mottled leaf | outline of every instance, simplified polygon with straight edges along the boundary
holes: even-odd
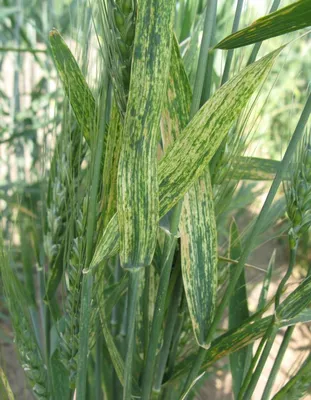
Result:
[[[291,32],[307,27],[311,25],[311,0],[300,0],[253,22],[250,26],[235,33],[229,36],[217,44],[216,48],[227,49],[237,48]]]
[[[69,99],[70,103],[80,127],[87,142],[90,143],[90,138],[96,125],[97,119],[97,107],[95,103],[95,100],[79,67],[75,59],[70,50],[57,30],[53,29],[50,33],[50,43],[55,64],[60,78],[64,87],[65,92]]]
[[[203,173],[226,133],[249,99],[269,72],[274,61],[280,52],[282,48],[271,53],[257,62],[246,68],[220,88],[210,100],[202,107],[168,150],[159,165],[159,191],[160,201],[159,218],[163,217],[184,195]],[[98,244],[90,268],[94,267],[102,260],[111,256],[117,249],[119,238],[119,233],[117,227],[117,215],[111,219]]]
[[[184,197],[181,222],[181,257],[183,281],[189,310],[196,339],[199,345],[205,347],[208,331],[214,315],[216,303],[217,275],[217,239],[216,222],[214,210],[213,195],[209,174],[205,173],[198,181],[188,192]]]
[[[140,1],[136,24],[129,95],[124,124],[123,143],[118,172],[118,216],[121,246],[120,253],[121,263],[124,268],[141,267],[151,264],[156,244],[159,214],[158,209],[159,196],[158,191],[157,156],[157,145],[162,104],[169,70],[171,50],[171,35],[174,13],[174,2],[166,0]]]

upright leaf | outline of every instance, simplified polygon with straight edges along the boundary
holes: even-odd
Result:
[[[80,127],[87,142],[90,143],[90,137],[96,125],[97,117],[97,107],[93,96],[79,67],[75,59],[70,50],[57,30],[53,29],[50,33],[50,43],[54,60],[58,73],[70,102],[70,103]]]
[[[311,25],[311,0],[300,0],[253,22],[250,26],[235,33],[222,40],[216,47],[222,49],[230,49],[244,46],[291,32],[307,27]]]
[[[123,267],[129,268],[145,266],[151,264],[155,248],[158,223],[158,202],[157,145],[163,94],[166,90],[170,56],[171,38],[174,10],[174,1],[157,0],[147,1],[143,0],[139,4],[135,35],[129,95],[124,124],[124,141],[120,159],[118,175],[118,215],[121,243],[120,259]]]
[[[259,298],[257,309],[258,311],[263,308],[266,304],[267,300],[268,292],[270,285],[272,274],[272,272],[274,268],[276,251],[274,250],[272,255],[270,259],[266,274],[265,275],[261,291]]]
[[[249,314],[247,297],[246,286],[245,271],[243,270],[237,282],[235,292],[231,297],[229,303],[229,329],[231,330],[240,326],[249,318]],[[247,346],[242,349],[230,355],[230,367],[232,376],[234,397],[237,398],[240,389],[246,372],[248,368],[252,350],[250,346]],[[229,258],[235,260],[239,260],[241,253],[241,243],[238,228],[235,221],[233,220],[230,227]],[[233,274],[236,266],[233,263],[230,267],[230,278]]]
[[[203,106],[169,149],[159,164],[159,195],[160,203],[159,218],[163,217],[184,195],[203,172],[216,151],[231,125],[246,104],[249,99],[268,74],[274,61],[282,49],[282,47],[246,68],[220,88],[208,102]],[[119,234],[117,227],[117,215],[111,219],[98,244],[90,268],[94,267],[102,260],[111,256],[118,248]]]

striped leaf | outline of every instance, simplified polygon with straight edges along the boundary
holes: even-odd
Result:
[[[53,57],[58,73],[79,125],[87,142],[90,143],[90,138],[96,125],[97,117],[97,107],[95,103],[95,100],[79,67],[75,59],[70,50],[57,30],[53,29],[50,33],[50,43]]]
[[[231,49],[240,47],[265,40],[274,37],[305,28],[311,25],[311,0],[300,0],[253,22],[250,26],[231,35],[222,40],[216,47],[222,49]]]
[[[209,173],[205,173],[199,180],[189,191],[184,197],[181,222],[181,255],[183,282],[195,337],[199,345],[205,347],[207,334],[214,315],[216,302],[217,276],[217,235],[213,199],[213,195]]]
[[[103,174],[103,183],[102,206],[102,210],[104,214],[104,220],[103,224],[105,228],[117,210],[117,180],[118,166],[120,157],[122,141],[122,136],[123,128],[121,120],[121,116],[115,103],[112,109],[112,113],[107,134],[107,143],[105,152]]]
[[[231,297],[229,303],[229,328],[230,330],[241,326],[249,317],[246,286],[245,271],[243,270],[237,282],[235,291]],[[230,366],[232,377],[234,397],[237,398],[239,392],[246,372],[248,370],[249,364],[252,354],[252,350],[250,346],[247,346],[242,349],[230,355],[229,359],[230,361]],[[229,250],[229,259],[238,260],[241,255],[241,243],[238,228],[235,221],[233,220],[230,227]],[[232,278],[236,265],[232,264],[230,266],[230,279]]]
[[[203,173],[212,157],[215,153],[226,133],[249,99],[268,74],[275,59],[283,48],[271,53],[257,62],[246,68],[220,88],[214,95],[199,111],[183,131],[161,160],[159,164],[159,195],[160,201],[159,218],[163,217],[184,195]],[[94,267],[102,260],[111,256],[118,249],[119,233],[117,227],[117,216],[115,215],[111,220],[98,243],[90,268]],[[171,65],[172,70],[175,65]]]
[[[183,202],[180,227],[181,237],[181,257],[183,281],[193,328],[196,339],[200,346],[204,346],[208,330],[215,310],[217,279],[217,254],[216,225],[211,184],[209,174],[205,173],[193,186],[185,196]],[[168,92],[165,109],[162,118],[162,136],[165,150],[176,140],[189,119],[190,109],[192,97],[189,83],[179,52],[178,44],[175,39],[172,54],[172,64],[177,65],[171,72],[168,87]]]
[[[289,294],[287,298],[278,306],[276,310],[276,314],[279,319],[286,320],[293,318],[301,312],[310,305],[311,301],[310,293],[311,291],[311,275],[306,278],[303,281],[293,292]]]
[[[118,174],[118,215],[121,243],[120,255],[122,266],[126,268],[139,267],[151,264],[156,244],[158,221],[158,202],[157,145],[163,94],[166,90],[170,59],[171,35],[174,12],[174,1],[158,0],[147,1],[143,0],[139,4],[135,35],[129,96],[125,118],[123,135],[124,141],[120,159]]]
[[[178,138],[172,147],[170,147],[159,165],[160,216],[165,215],[189,189],[192,185],[203,173],[235,119],[236,119],[254,92],[266,77],[275,59],[282,49],[278,49],[255,63],[246,68],[220,88],[204,105],[197,113]]]

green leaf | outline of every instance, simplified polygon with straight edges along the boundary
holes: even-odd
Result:
[[[282,49],[282,47],[246,68],[220,88],[208,102],[202,107],[168,150],[159,165],[159,191],[160,201],[159,218],[163,217],[184,195],[202,174],[234,121],[242,110],[246,103],[268,74],[274,61]],[[118,248],[119,235],[116,214],[111,220],[98,243],[90,268],[95,266],[102,260],[111,256]]]
[[[276,250],[274,250],[270,259],[266,274],[265,275],[261,291],[259,298],[257,309],[257,311],[261,310],[261,309],[266,306],[268,293],[271,281],[272,273],[273,270],[275,265],[275,260]]]
[[[184,197],[180,229],[181,233],[181,262],[184,287],[195,336],[197,341],[200,346],[205,347],[207,334],[214,315],[216,303],[217,275],[217,239],[216,222],[214,210],[213,195],[209,173],[205,173],[199,180],[188,192]]]
[[[235,290],[229,301],[229,328],[230,330],[241,326],[249,317],[249,315],[246,286],[245,271],[244,268],[237,282]],[[246,372],[249,366],[249,362],[252,356],[252,349],[249,345],[230,355],[230,367],[232,376],[234,397],[237,398],[239,392]],[[236,260],[240,259],[241,251],[241,243],[238,228],[235,221],[233,220],[230,227],[229,258]],[[232,264],[230,266],[230,279],[234,273],[236,265]]]
[[[75,59],[70,50],[57,30],[53,29],[50,33],[50,43],[54,60],[58,73],[70,102],[72,108],[74,112],[85,139],[90,145],[91,136],[94,132],[97,121],[97,108],[95,100]]]
[[[309,306],[311,302],[310,292],[311,290],[311,275],[306,278],[303,281],[293,292],[289,294],[287,298],[278,306],[276,310],[276,314],[278,319],[287,320],[296,317],[298,314]]]
[[[223,39],[216,47],[222,49],[231,49],[240,47],[265,40],[274,37],[305,28],[311,25],[311,0],[301,0],[257,20],[248,27],[237,32]]]
[[[136,23],[129,96],[126,112],[123,136],[124,140],[118,170],[118,215],[121,247],[120,256],[122,266],[126,268],[134,268],[146,266],[151,264],[156,244],[158,221],[158,206],[159,196],[158,192],[157,151],[159,127],[163,98],[163,93],[166,89],[166,84],[169,70],[171,50],[171,33],[173,25],[174,9],[172,0],[141,1]]]
[[[50,361],[51,369],[52,384],[53,392],[53,398],[58,399],[69,400],[70,396],[69,383],[69,374],[67,370],[61,360],[59,350],[56,350],[51,357],[51,363]]]
[[[311,353],[309,355],[301,367],[298,371],[288,382],[273,398],[273,400],[297,400],[303,398],[307,394],[310,389],[311,383],[310,384],[311,376]]]
[[[107,134],[107,142],[104,160],[103,177],[104,182],[102,198],[102,208],[104,215],[104,219],[103,226],[106,227],[110,220],[117,210],[117,180],[118,166],[120,157],[122,141],[123,128],[120,113],[115,102],[112,109],[112,113]]]

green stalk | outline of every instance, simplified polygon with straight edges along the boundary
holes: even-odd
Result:
[[[91,304],[92,282],[92,274],[84,274],[82,280],[81,308],[80,321],[79,347],[76,386],[76,400],[85,400],[87,369],[89,328]],[[91,184],[91,190],[89,198],[88,211],[88,216],[86,236],[86,254],[85,258],[87,267],[90,264],[93,254],[93,242],[96,225],[97,207],[97,201],[98,189],[100,181],[101,163],[104,144],[104,138],[106,122],[106,113],[103,111],[97,140],[92,150],[95,150],[95,155],[93,167],[93,174]],[[110,90],[110,86],[109,84],[105,101],[108,97],[108,94]]]
[[[141,278],[142,272],[139,268],[136,270],[130,271],[129,278],[129,296],[128,305],[127,322],[126,351],[124,384],[123,399],[126,400],[131,399],[132,391],[132,375],[134,354],[135,344],[135,333],[136,311],[138,299],[139,283]]]
[[[266,342],[270,334],[271,325],[267,330],[265,334],[261,340],[254,357],[252,358],[251,363],[248,370],[243,382],[242,386],[239,392],[238,399],[238,400],[242,400],[244,394],[252,378],[253,373],[260,356],[261,355]]]
[[[256,239],[262,228],[276,194],[293,156],[296,150],[298,144],[302,136],[311,111],[311,95],[309,95],[305,106],[284,156],[272,184],[264,204],[245,243],[245,245],[234,273],[221,302],[216,311],[215,317],[211,326],[206,342],[209,343],[212,339],[226,307],[233,292],[238,279],[244,267],[246,261],[253,248]],[[184,392],[187,393],[191,388],[192,382],[198,375],[206,353],[205,349],[201,348],[198,352],[197,356],[191,368],[184,387]]]
[[[156,359],[156,353],[158,345],[162,323],[164,318],[165,304],[172,264],[177,240],[176,236],[178,229],[182,205],[180,201],[175,207],[172,215],[171,230],[170,235],[166,235],[163,253],[163,261],[156,300],[150,335],[148,349],[142,379],[142,400],[148,400],[150,397],[153,382]]]
[[[147,266],[149,267],[145,267],[144,271],[145,275],[145,282],[143,292],[143,302],[142,306],[143,320],[143,334],[142,341],[143,339],[144,358],[144,360],[147,354],[149,338],[149,302],[150,280],[150,270],[151,266]]]
[[[252,378],[249,385],[243,398],[243,400],[248,400],[250,399],[257,384],[258,380],[260,377],[263,369],[265,365],[267,359],[269,355],[279,328],[279,326],[275,323],[275,319],[273,319],[273,321],[269,329],[267,334],[268,338],[264,349]]]
[[[253,48],[252,52],[248,60],[247,65],[249,65],[253,63],[256,59],[259,51],[262,44],[262,40],[261,42],[256,43]],[[269,14],[275,12],[278,8],[280,4],[281,0],[274,0],[270,10],[269,13]]]
[[[199,109],[204,81],[205,73],[209,55],[209,50],[211,46],[212,39],[213,27],[215,25],[217,10],[217,0],[210,0],[206,8],[206,13],[203,34],[202,41],[198,63],[198,67],[194,86],[193,95],[190,114],[190,119],[194,116],[198,109]]]
[[[183,288],[182,277],[181,273],[180,273],[174,289],[172,302],[171,300],[169,308],[167,315],[167,320],[165,329],[164,333],[163,344],[162,348],[160,352],[158,364],[158,369],[155,380],[154,389],[156,392],[160,392],[163,378],[169,354],[170,347],[178,314],[178,310],[182,293]]]
[[[229,75],[233,58],[234,50],[235,49],[232,49],[228,50],[224,69],[223,76],[222,74],[221,86],[227,82],[229,78]],[[244,0],[238,0],[236,8],[235,16],[234,18],[232,30],[232,34],[236,32],[238,29],[242,12]]]
[[[295,328],[295,325],[288,327],[286,331],[280,347],[277,356],[275,360],[267,382],[262,396],[261,400],[268,400],[271,393],[274,382],[282,362],[284,356],[291,338],[293,332]]]
[[[267,341],[265,349],[262,354],[259,362],[254,374],[253,373],[252,378],[247,386],[246,392],[243,398],[245,400],[250,398],[255,388],[267,358],[269,354],[267,349],[271,348],[273,344],[278,328],[275,324],[277,318],[274,318],[268,331],[267,336]],[[291,244],[291,238],[289,239],[290,247],[290,258],[288,268],[286,273],[278,287],[275,298],[275,310],[280,302],[280,297],[282,293],[283,289],[291,274],[295,265],[296,259],[297,249],[298,243],[297,241],[293,247]],[[275,376],[279,368],[275,369],[274,377],[272,381],[269,385],[271,390]],[[284,353],[286,349],[285,347]]]

